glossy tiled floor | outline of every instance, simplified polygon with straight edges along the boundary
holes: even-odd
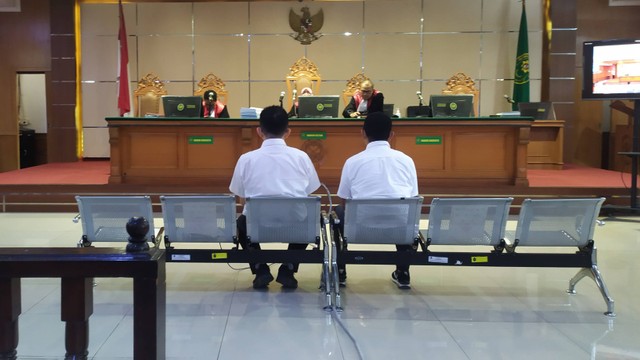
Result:
[[[298,278],[301,286],[295,291],[283,291],[277,283],[272,283],[268,291],[254,291],[251,287],[252,276],[248,270],[236,270],[224,264],[167,264],[167,358],[175,359],[421,359],[640,359],[640,217],[607,219],[606,226],[597,228],[595,236],[601,271],[615,301],[617,318],[603,316],[606,306],[594,282],[584,278],[577,286],[578,295],[569,295],[565,291],[575,269],[541,269],[422,267],[412,267],[412,290],[400,291],[389,280],[392,266],[350,266],[347,286],[343,291],[344,312],[335,314],[322,311],[323,298],[318,289],[320,267],[315,265],[302,265]],[[20,329],[19,359],[61,359],[64,354],[64,327],[59,314],[60,280],[26,279],[22,281],[23,301]],[[132,358],[132,281],[125,279],[96,279],[94,312],[90,322],[90,358],[103,360]],[[74,246],[81,234],[80,225],[72,222],[73,214],[0,213],[1,246]]]

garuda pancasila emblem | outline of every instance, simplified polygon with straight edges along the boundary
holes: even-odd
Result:
[[[323,25],[324,18],[322,8],[316,14],[312,16],[308,7],[305,6],[301,9],[302,13],[302,17],[291,9],[289,15],[289,21],[291,29],[297,33],[295,34],[291,34],[292,37],[304,45],[308,45],[323,35],[319,34],[315,34],[320,30]]]

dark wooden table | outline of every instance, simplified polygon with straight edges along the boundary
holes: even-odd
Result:
[[[21,278],[61,278],[61,320],[65,322],[65,359],[86,359],[88,355],[89,318],[93,311],[93,278],[133,278],[133,296],[134,316],[133,359],[165,359],[165,335],[166,331],[165,318],[166,295],[165,282],[165,250],[153,249],[147,252],[127,253],[124,249],[114,248],[90,248],[0,248],[0,359],[13,359],[17,358],[18,334],[18,319],[21,312]]]

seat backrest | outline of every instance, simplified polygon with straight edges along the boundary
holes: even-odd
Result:
[[[86,241],[91,242],[128,242],[129,235],[126,230],[126,225],[131,217],[142,217],[146,218],[149,224],[149,229],[146,235],[147,240],[151,242],[155,242],[155,237],[152,204],[151,200],[149,196],[76,196],[76,200],[78,205],[83,232],[83,238],[86,237]]]
[[[194,95],[202,97],[206,91],[210,90],[214,90],[216,93],[219,101],[226,105],[228,104],[228,92],[225,87],[225,83],[218,77],[212,73],[207,73],[198,83],[198,89],[194,91]]]
[[[412,198],[388,199],[347,199],[345,203],[344,236],[348,243],[377,244],[412,244],[418,235],[421,210],[423,197],[410,197]]]
[[[164,223],[165,240],[171,243],[186,242],[213,242],[220,243],[233,242],[236,234],[236,208],[235,197],[230,195],[187,195],[183,196],[160,196]]]
[[[588,198],[586,199],[525,199],[522,204],[515,233],[515,243],[519,246],[568,246],[581,248],[592,240],[597,218],[605,198]]]
[[[157,115],[162,113],[161,108],[161,97],[168,94],[161,80],[155,74],[149,73],[139,80],[137,88],[134,92],[134,116],[138,117],[142,117],[148,114],[152,114]]]
[[[447,80],[446,87],[442,89],[442,94],[449,95],[465,94],[469,94],[473,95],[473,104],[474,116],[479,116],[479,90],[475,87],[475,83],[472,78],[464,73],[460,72],[455,74]]]
[[[278,242],[283,243],[316,243],[320,233],[320,197],[312,196],[308,197],[255,197],[246,199],[245,212],[247,223],[247,235],[252,243]]]
[[[292,105],[293,90],[296,89],[297,95],[301,95],[302,88],[311,88],[313,95],[319,95],[320,86],[322,80],[317,67],[314,62],[309,59],[302,57],[295,62],[289,69],[289,73],[286,77],[287,93],[287,103],[284,108],[289,109]]]
[[[504,237],[509,210],[513,198],[455,198],[448,199],[434,198],[431,203],[429,214],[429,221],[427,237],[427,242],[431,245],[479,245],[498,246]]]
[[[342,98],[345,108],[349,103],[352,97],[360,88],[361,83],[366,80],[371,80],[362,72],[355,75],[350,79],[347,82],[346,88],[342,91]]]

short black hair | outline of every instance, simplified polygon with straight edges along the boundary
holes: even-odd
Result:
[[[383,140],[388,140],[390,136],[392,128],[392,122],[391,118],[382,112],[373,112],[366,117],[364,121],[363,129],[369,141],[369,142]]]
[[[260,127],[264,135],[268,137],[282,137],[285,133],[288,127],[288,116],[282,107],[274,105],[267,107],[263,109],[260,115]]]
[[[213,90],[208,90],[204,92],[203,97],[204,100],[208,100],[211,94],[212,96],[212,101],[217,101],[217,93]]]

